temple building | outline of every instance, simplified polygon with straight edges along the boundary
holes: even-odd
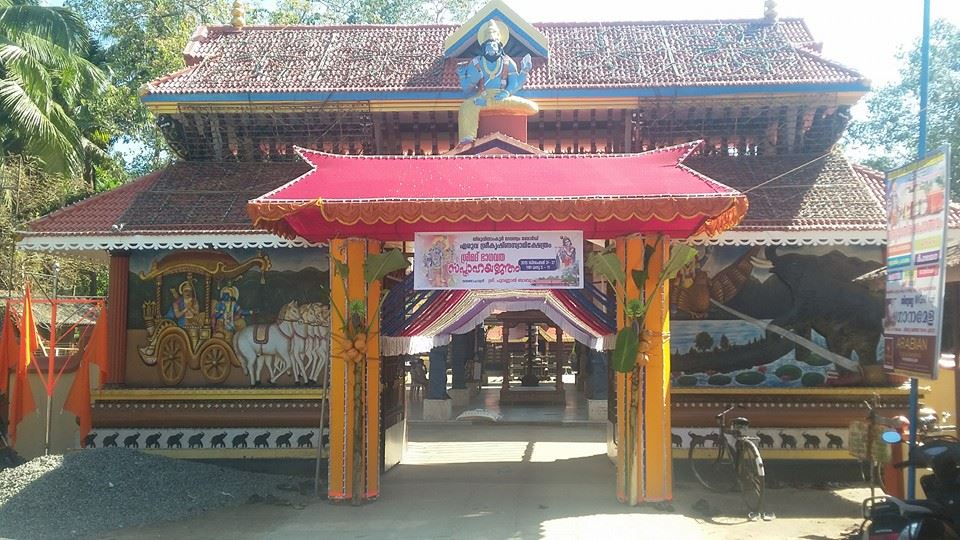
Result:
[[[109,260],[109,380],[93,402],[93,437],[157,434],[157,451],[185,457],[313,458],[317,445],[329,445],[330,462],[364,468],[363,479],[330,466],[330,498],[377,498],[380,472],[401,460],[409,401],[423,399],[423,414],[454,418],[478,391],[494,392],[503,408],[529,402],[562,408],[565,400],[589,401],[590,420],[608,424],[610,456],[620,456],[619,495],[626,503],[670,498],[670,449],[678,456],[712,428],[719,404],[741,402],[761,435],[765,459],[848,459],[846,428],[863,415],[862,400],[878,393],[887,407],[904,407],[907,395],[881,371],[883,294],[854,279],[881,266],[886,232],[883,174],[851,162],[836,148],[854,105],[870,88],[865,76],[825,57],[803,20],[779,17],[771,3],[752,20],[531,24],[500,0],[493,0],[463,24],[299,26],[247,26],[239,15],[231,25],[199,27],[183,49],[186,67],[143,86],[141,100],[153,113],[176,159],[163,169],[35,220],[24,233],[19,248]],[[455,246],[437,243],[443,234],[497,238],[524,231],[558,233],[557,265],[614,248],[628,276],[648,248],[662,265],[670,242],[696,247],[696,259],[672,280],[646,323],[665,345],[651,352],[640,409],[647,431],[637,436],[642,471],[623,464],[627,378],[612,372],[607,358],[625,318],[612,287],[587,265],[579,280],[519,290],[469,287],[443,274]],[[364,284],[364,262],[392,248],[411,258],[415,267]],[[363,348],[344,348],[341,306],[366,304]],[[352,373],[347,355],[361,349],[377,365]],[[363,415],[353,408],[347,381],[364,385]],[[350,460],[358,431],[366,438],[362,464]],[[407,392],[408,366],[430,358]],[[321,429],[320,409],[325,407],[329,432]],[[329,365],[330,393],[321,387]],[[433,248],[438,274],[429,275]]]

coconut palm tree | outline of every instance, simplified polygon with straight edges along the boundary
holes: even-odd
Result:
[[[97,154],[100,147],[88,140],[76,119],[85,117],[85,101],[93,98],[107,86],[107,79],[103,72],[87,59],[90,40],[86,25],[72,10],[62,7],[46,7],[37,5],[36,0],[0,0],[0,152],[0,156],[16,153],[37,157],[48,172],[82,176],[88,156]]]

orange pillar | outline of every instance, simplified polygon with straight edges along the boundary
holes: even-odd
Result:
[[[645,321],[645,329],[652,333],[652,343],[647,364],[628,374],[616,373],[618,450],[617,455],[617,494],[620,501],[633,506],[648,501],[670,500],[672,496],[672,467],[670,442],[669,345],[669,314],[668,289],[666,285],[652,300]],[[617,250],[626,278],[627,299],[649,296],[668,257],[668,242],[665,238],[657,246],[651,260],[645,291],[640,291],[632,279],[632,270],[642,270],[645,245],[655,246],[655,239],[628,238],[617,240]],[[622,303],[618,298],[618,330],[624,327],[627,321]],[[636,412],[636,425],[630,425],[631,412]],[[634,378],[637,378],[637,395],[634,395]]]
[[[646,368],[644,415],[646,430],[644,454],[646,458],[646,491],[643,498],[648,501],[672,500],[671,398],[670,394],[669,282],[665,282],[650,304],[644,328],[652,334],[652,342],[649,354],[649,362]],[[660,273],[665,266],[669,257],[669,239],[663,237],[650,262],[651,267],[647,283],[651,287],[655,286]],[[653,246],[656,239],[648,239],[646,244]]]
[[[333,308],[330,393],[329,397],[330,413],[329,418],[330,440],[328,498],[333,501],[352,501],[357,503],[376,499],[379,495],[380,447],[380,377],[378,300],[380,293],[380,283],[367,284],[364,278],[364,265],[368,255],[380,253],[380,242],[352,238],[332,240],[330,244],[331,303]],[[365,305],[369,329],[365,359],[357,365],[347,360],[345,354],[347,339],[340,315],[348,317],[350,302],[361,301]],[[337,268],[346,264],[347,276],[342,276]],[[359,401],[355,392],[359,389]]]

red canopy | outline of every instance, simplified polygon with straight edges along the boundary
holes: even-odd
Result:
[[[699,146],[699,141],[638,154],[574,154],[415,156],[349,156],[297,149],[313,169],[285,185],[248,203],[248,211],[257,226],[288,237],[300,236],[314,242],[337,237],[364,237],[392,240],[411,240],[415,232],[432,232],[518,230],[582,230],[588,238],[610,238],[628,234],[662,232],[678,239],[701,233],[713,235],[736,225],[747,211],[747,199],[742,193],[698,174],[681,163]]]

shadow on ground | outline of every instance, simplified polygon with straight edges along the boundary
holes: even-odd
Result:
[[[642,531],[668,533],[670,538],[840,538],[843,531],[858,523],[859,503],[867,491],[856,489],[771,489],[768,493],[769,507],[778,517],[773,521],[750,522],[746,518],[746,508],[737,493],[712,494],[686,478],[683,461],[678,462],[673,502],[629,507],[617,502],[615,494],[615,468],[605,454],[603,427],[590,426],[575,427],[474,425],[416,426],[410,428],[410,444],[405,463],[383,475],[381,500],[359,507],[318,502],[300,510],[253,505],[212,512],[190,521],[122,530],[106,538],[368,538],[595,538],[616,535],[628,538],[640,537]]]

